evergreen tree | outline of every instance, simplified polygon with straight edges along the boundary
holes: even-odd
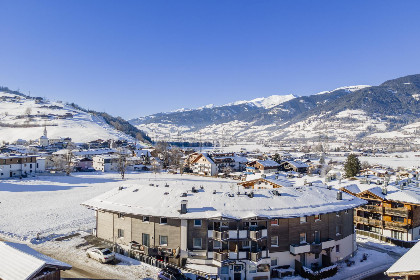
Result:
[[[356,176],[360,171],[361,169],[361,164],[357,156],[353,154],[349,154],[351,155],[348,155],[347,159],[344,165],[345,174],[347,178]]]

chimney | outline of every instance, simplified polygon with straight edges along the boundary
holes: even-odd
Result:
[[[383,195],[387,195],[387,189],[385,185],[382,189],[382,193]]]
[[[182,200],[181,203],[181,208],[180,213],[182,214],[186,214],[187,212],[187,202],[189,201],[185,200]]]
[[[343,192],[339,191],[337,193],[337,200],[342,200],[342,193]]]

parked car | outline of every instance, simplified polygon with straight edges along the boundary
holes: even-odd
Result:
[[[115,253],[110,250],[106,248],[89,248],[86,253],[87,257],[94,259],[102,263],[107,263],[115,260]]]
[[[188,278],[178,269],[168,266],[167,267],[161,270],[158,274],[158,279],[161,280],[187,280]]]

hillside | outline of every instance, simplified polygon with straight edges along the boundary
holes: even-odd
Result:
[[[354,86],[344,87],[307,96],[284,98],[276,98],[281,101],[276,104],[270,104],[271,97],[235,102],[221,106],[206,106],[193,110],[182,110],[174,112],[162,113],[135,119],[129,121],[134,125],[156,139],[160,137],[172,140],[202,140],[218,142],[227,141],[284,140],[315,140],[321,137],[341,142],[365,139],[382,139],[386,141],[401,138],[420,144],[420,130],[418,126],[420,119],[420,75],[413,75],[387,81],[377,86]],[[252,101],[256,100],[261,104],[269,104],[270,106],[259,106]]]
[[[77,106],[60,102],[53,102],[37,97],[33,98],[9,89],[2,87],[0,90],[0,141],[5,142],[13,142],[19,139],[30,140],[34,140],[40,137],[43,132],[44,126],[47,126],[48,138],[70,137],[75,142],[86,142],[98,139],[133,140],[136,135],[146,135],[120,118],[115,118],[105,113],[92,112],[88,112],[82,109]]]

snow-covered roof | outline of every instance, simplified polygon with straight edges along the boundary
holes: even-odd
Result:
[[[296,167],[297,168],[305,168],[310,167],[307,164],[300,161],[285,161],[288,163]]]
[[[389,200],[410,203],[416,204],[420,204],[420,188],[416,187],[417,181],[413,180],[412,179],[410,184],[407,180],[400,180],[405,181],[406,185],[402,189],[394,182],[390,183],[386,188],[386,194],[383,193],[383,189],[386,186],[381,186],[374,184],[353,184],[342,187],[357,195],[363,192],[368,191],[385,200]]]
[[[278,163],[273,160],[257,160],[258,163],[265,167],[276,167],[281,166]]]
[[[24,244],[8,242],[0,242],[0,261],[1,265],[0,274],[0,279],[9,280],[15,280],[31,279],[44,268],[49,267],[55,267],[62,270],[72,269],[72,266],[44,255]]]
[[[419,275],[420,273],[420,263],[419,259],[420,253],[420,242],[416,244],[411,248],[411,249],[392,265],[386,272],[386,274],[390,276],[405,275],[412,273],[414,275]]]
[[[284,175],[285,174],[265,174],[257,173],[255,174],[250,174],[246,176],[246,181],[242,182],[243,183],[250,181],[261,179],[265,180],[276,185],[278,185],[286,187],[291,187],[293,186],[293,182],[287,179]]]
[[[263,189],[253,190],[254,198],[244,194],[249,191],[240,186],[225,187],[206,187],[203,180],[204,188],[195,193],[191,191],[191,187],[184,185],[181,180],[174,185],[165,188],[162,183],[159,187],[147,185],[117,188],[87,201],[82,204],[90,208],[137,215],[160,216],[173,218],[192,219],[215,218],[223,217],[225,218],[240,219],[257,217],[266,218],[285,218],[307,216],[344,210],[356,207],[366,203],[365,201],[345,193],[342,196],[342,200],[337,200],[337,190],[330,190],[325,186],[280,187],[276,189],[280,195],[269,189]],[[188,213],[180,214],[181,200],[187,200]],[[239,187],[240,195],[236,194]],[[187,196],[181,195],[187,192]]]

